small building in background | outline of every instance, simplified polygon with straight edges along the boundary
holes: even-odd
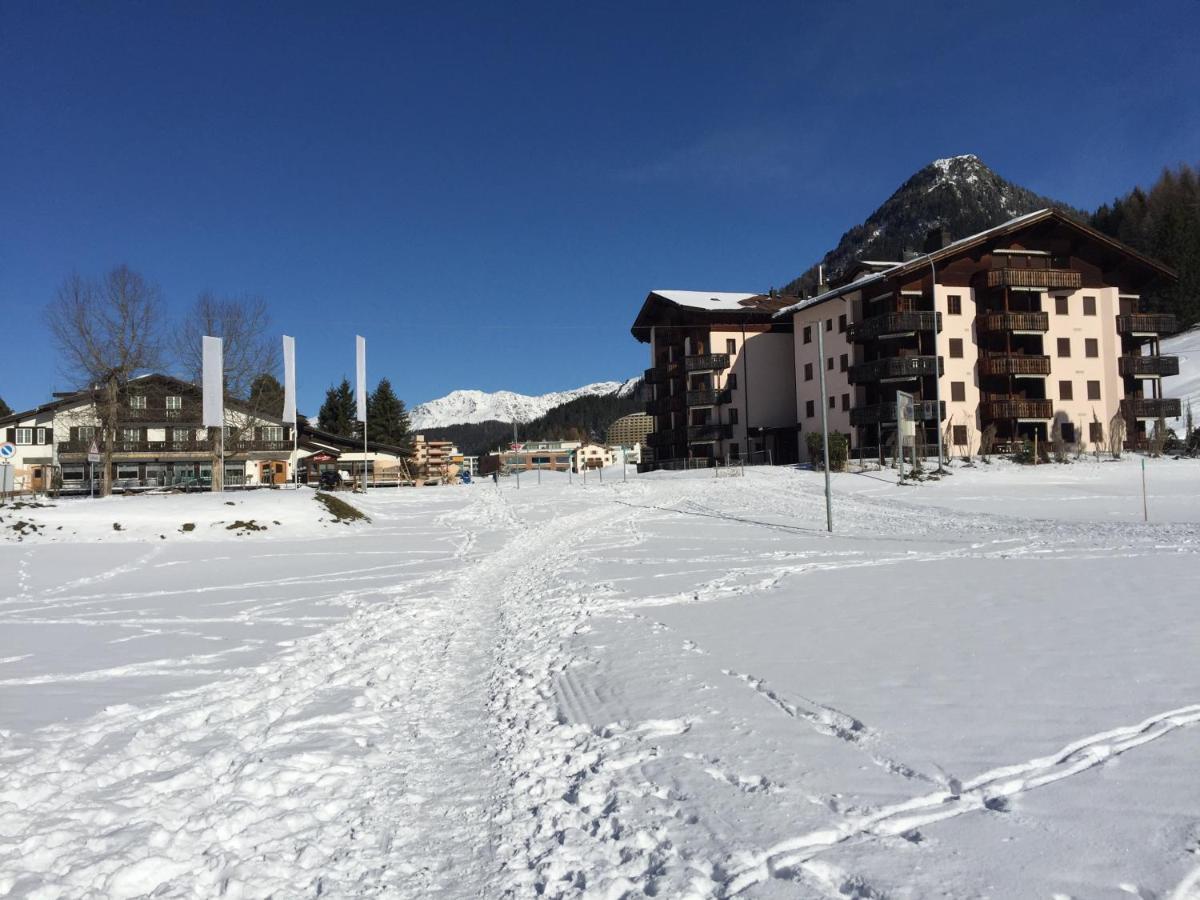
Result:
[[[445,478],[457,466],[461,468],[464,459],[453,441],[427,439],[423,434],[417,434],[413,441],[412,470],[414,477],[420,479]]]

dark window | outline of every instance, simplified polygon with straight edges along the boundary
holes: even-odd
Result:
[[[848,370],[848,354],[841,354],[840,359],[840,371],[844,372]]]
[[[1072,382],[1068,380],[1059,381],[1059,390],[1060,400],[1073,400],[1073,391]]]
[[[964,446],[967,444],[967,425],[953,425],[952,441],[953,445]]]
[[[948,295],[947,299],[948,311],[949,315],[961,315],[962,310],[961,303],[961,295]]]
[[[738,424],[738,409],[732,407],[728,409],[729,420],[729,424]]]
[[[831,394],[828,398],[828,405],[829,409],[836,409],[836,397]]]
[[[1067,358],[1071,356],[1070,339],[1068,338],[1057,338],[1057,356],[1061,358]]]
[[[847,317],[844,313],[838,316],[838,333],[845,333],[847,326]]]
[[[1068,296],[1055,296],[1056,315],[1069,315],[1069,307]]]
[[[806,401],[805,414],[807,418],[812,418],[815,413],[813,400]]]
[[[835,361],[833,357],[827,358],[827,370],[831,371],[834,369]]]
[[[1087,383],[1087,396],[1088,400],[1101,400],[1101,388],[1100,381],[1096,380],[1089,380]]]
[[[963,339],[959,338],[951,338],[949,341],[949,354],[951,358],[963,358]]]
[[[727,376],[726,387],[732,390],[737,388],[737,373],[732,373]]]
[[[1096,316],[1096,298],[1093,296],[1083,296],[1083,314],[1086,316]]]
[[[1095,443],[1099,443],[1103,441],[1103,427],[1102,422],[1094,421],[1089,423],[1089,440]]]
[[[729,446],[730,455],[732,459],[740,459],[740,445],[736,442],[732,442]]]
[[[811,326],[805,326],[803,330],[803,343],[807,344],[811,343],[812,337],[812,333]]]
[[[804,379],[807,381],[811,381],[813,377],[813,367],[812,363],[805,363],[804,368]]]
[[[1098,339],[1092,338],[1085,338],[1085,356],[1092,358],[1098,357]]]
[[[1073,444],[1076,439],[1074,423],[1068,422],[1064,422],[1060,424],[1060,431],[1063,441],[1069,444]]]
[[[736,339],[730,338],[726,340],[726,353],[732,355],[736,353],[737,346]]]
[[[826,319],[825,328],[825,332],[832,332],[833,328],[833,322],[832,318]]]
[[[841,409],[844,411],[848,411],[850,408],[850,393],[843,393],[841,399]]]
[[[961,402],[965,401],[965,382],[959,382],[955,381],[951,383],[951,401]]]

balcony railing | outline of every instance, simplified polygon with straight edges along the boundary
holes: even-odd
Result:
[[[1180,400],[1176,398],[1126,398],[1120,405],[1125,418],[1146,419],[1169,418],[1179,418],[1182,413]]]
[[[1082,286],[1081,272],[1070,270],[1034,269],[1000,268],[987,271],[987,287],[1067,288],[1076,290]]]
[[[688,407],[712,406],[730,403],[731,395],[730,390],[698,390],[696,391],[688,391],[686,397]]]
[[[891,337],[936,329],[941,332],[941,314],[928,311],[923,312],[893,312],[872,317],[847,326],[847,338],[853,342],[862,342],[875,339]]]
[[[977,328],[982,331],[993,332],[1018,331],[1047,332],[1049,327],[1049,317],[1047,312],[999,312],[985,313],[978,316],[976,320]]]
[[[687,435],[689,442],[705,442],[732,438],[732,426],[728,424],[708,423],[707,424],[688,426]]]
[[[897,404],[893,401],[858,407],[850,409],[850,425],[855,426],[896,423],[897,419]],[[930,421],[935,419],[936,401],[926,401],[914,402],[914,412],[920,421]],[[945,402],[943,401],[940,408],[939,420],[945,420]]]
[[[650,432],[647,436],[647,443],[652,447],[671,447],[681,442],[682,435],[680,429],[672,428]]]
[[[1150,378],[1179,375],[1179,359],[1175,356],[1123,356],[1118,359],[1120,376],[1138,378]]]
[[[656,416],[662,416],[671,412],[682,411],[684,407],[683,395],[679,394],[675,395],[660,397],[647,403],[646,410],[649,415]]]
[[[644,380],[646,384],[663,384],[667,383],[671,375],[673,365],[669,364],[663,364],[646,369],[644,373]]]
[[[213,444],[207,440],[167,440],[163,441],[117,441],[112,444],[113,454],[151,453],[183,453],[212,454],[214,450]],[[226,455],[242,452],[291,452],[293,444],[288,440],[273,441],[261,440],[228,442],[225,447]],[[91,441],[65,441],[58,445],[58,454],[85,454],[89,452]],[[101,443],[99,451],[103,452],[104,447]]]
[[[1053,401],[1046,399],[1027,399],[1013,398],[1011,399],[995,399],[982,401],[980,408],[981,416],[985,419],[1050,419],[1053,415]]]
[[[695,355],[685,357],[685,369],[688,371],[723,370],[729,367],[729,354],[717,354]]]
[[[1046,376],[1050,374],[1050,357],[1042,355],[998,355],[987,357],[982,357],[979,361],[979,373],[983,375],[1004,376]]]
[[[1161,313],[1149,313],[1145,314],[1117,315],[1117,331],[1121,334],[1174,334],[1177,330],[1177,320],[1175,314]]]
[[[908,380],[940,372],[943,367],[935,364],[936,360],[934,356],[909,356],[884,358],[854,365],[850,367],[848,376],[850,383],[855,384],[886,380]]]

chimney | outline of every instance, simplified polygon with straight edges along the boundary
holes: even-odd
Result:
[[[816,295],[820,295],[826,292],[829,286],[825,279],[823,263],[818,266],[818,278],[816,290]]]
[[[943,248],[952,242],[952,238],[945,225],[938,225],[927,232],[924,244],[924,253],[930,253]]]

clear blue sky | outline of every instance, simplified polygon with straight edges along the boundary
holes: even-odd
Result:
[[[0,394],[13,408],[31,407],[65,384],[39,315],[67,272],[98,274],[123,261],[159,283],[176,311],[202,291],[265,296],[279,331],[297,336],[301,408],[313,415],[328,384],[353,373],[354,333],[368,335],[370,380],[386,374],[410,404],[466,387],[540,392],[630,376],[645,367],[645,352],[627,330],[648,289],[762,290],[795,277],[931,158],[974,152],[1002,175],[1039,192],[1088,208],[1155,177],[1163,165],[1200,159],[1200,2],[1045,2],[1012,7],[966,3],[319,4],[10,2],[0,5],[0,303],[3,307]]]

